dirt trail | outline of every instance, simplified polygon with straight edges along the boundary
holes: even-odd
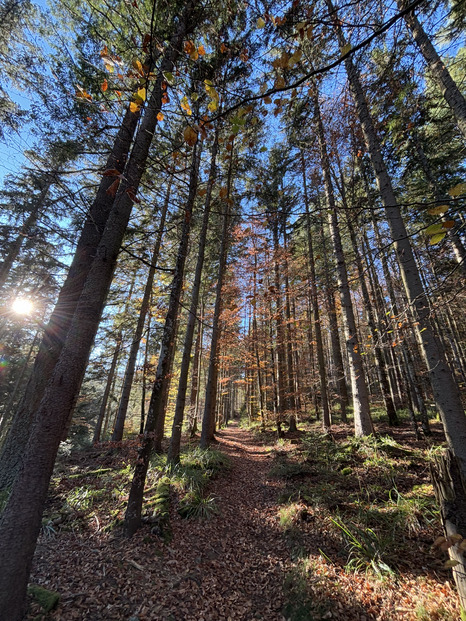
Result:
[[[208,520],[182,520],[174,510],[170,519],[174,539],[166,546],[145,527],[130,541],[102,533],[97,527],[94,533],[59,533],[52,539],[41,539],[32,580],[61,593],[61,603],[50,619],[65,621],[76,619],[90,621],[112,620],[151,621],[163,620],[184,621],[252,620],[283,621],[283,580],[291,564],[283,533],[278,529],[275,482],[266,480],[272,462],[265,448],[257,443],[249,431],[231,425],[218,433],[219,448],[230,457],[232,469],[211,483],[209,490],[216,498],[219,513]]]

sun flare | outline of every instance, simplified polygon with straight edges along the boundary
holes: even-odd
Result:
[[[22,298],[16,298],[13,303],[12,308],[15,313],[22,315],[27,315],[31,313],[33,309],[33,302],[30,300]]]

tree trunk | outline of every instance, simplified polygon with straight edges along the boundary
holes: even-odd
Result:
[[[325,433],[329,431],[331,426],[331,420],[329,403],[327,385],[327,379],[322,336],[316,278],[313,244],[310,221],[309,203],[305,170],[304,154],[301,150],[301,158],[306,218],[306,226],[308,247],[309,259],[308,264],[310,272],[309,286],[312,300],[313,320],[315,335],[320,384],[321,403],[323,412],[322,422]]]
[[[182,426],[183,422],[189,371],[196,318],[198,307],[202,273],[204,262],[205,250],[210,214],[212,191],[216,177],[216,160],[218,145],[219,129],[217,124],[211,157],[210,171],[207,186],[202,225],[198,242],[199,248],[191,297],[191,301],[186,330],[180,372],[177,397],[171,437],[166,463],[173,464],[179,463]]]
[[[218,362],[218,354],[220,334],[221,330],[220,319],[222,308],[222,289],[226,270],[229,241],[230,213],[231,194],[233,163],[233,147],[230,153],[230,160],[227,183],[227,191],[226,198],[224,202],[224,216],[217,278],[215,307],[212,323],[212,335],[209,361],[208,378],[206,388],[205,401],[200,443],[200,447],[205,449],[209,446],[214,437],[215,425],[215,410],[217,394]]]
[[[140,429],[139,433],[141,436],[144,432],[145,419],[146,403],[146,378],[148,367],[148,363],[149,347],[151,331],[151,314],[149,309],[148,322],[146,336],[146,342],[144,354],[144,360],[142,372],[142,387],[141,404],[140,425]]]
[[[466,489],[464,479],[461,472],[461,467],[451,450],[447,450],[441,455],[437,456],[434,462],[430,464],[431,477],[435,493],[440,510],[440,515],[450,559],[456,563],[452,569],[459,596],[461,611],[461,620],[466,619],[466,561],[463,551],[460,547],[466,540]]]
[[[158,420],[162,413],[164,398],[164,389],[169,379],[169,373],[175,345],[176,326],[184,277],[184,272],[188,248],[193,209],[197,190],[199,161],[197,142],[194,147],[189,186],[189,193],[185,207],[181,237],[171,287],[169,304],[164,326],[157,370],[153,388],[143,437],[139,449],[126,511],[124,526],[125,533],[129,538],[140,528],[144,488]]]
[[[328,156],[317,91],[315,89],[313,96],[317,129],[320,147],[326,195],[329,210],[328,215],[329,223],[336,262],[337,274],[341,300],[343,321],[346,335],[346,345],[351,377],[355,432],[356,436],[371,435],[374,431],[370,413],[369,398],[354,313],[351,297],[345,260],[340,233],[331,177],[330,165]]]
[[[99,414],[93,436],[93,445],[101,441],[101,431],[107,407],[108,400],[111,390],[122,343],[122,333],[120,332],[117,337],[116,341],[116,345],[113,356],[101,404]]]
[[[369,110],[358,74],[349,56],[345,61],[351,90],[376,177],[395,248],[407,297],[417,324],[416,332],[427,366],[436,404],[443,422],[447,440],[461,466],[462,474],[466,480],[466,419],[459,389],[454,376],[445,359],[445,355],[432,327],[429,314],[429,305],[421,281],[408,235],[382,155],[380,145]],[[334,24],[341,48],[346,44],[337,15],[333,14]],[[334,12],[331,0],[326,0],[328,8]]]
[[[447,103],[455,116],[458,127],[466,139],[466,101],[459,89],[456,83],[451,76],[445,64],[440,57],[413,11],[404,15],[404,19],[411,33],[429,68],[432,77]],[[405,0],[397,0],[398,6],[401,11],[407,6]]]
[[[284,218],[283,227],[283,238],[284,242],[283,251],[285,289],[285,315],[286,349],[287,371],[287,400],[288,422],[288,431],[293,433],[297,431],[296,418],[295,377],[295,373],[293,357],[293,331],[291,323],[291,315],[290,294],[288,258],[287,254],[288,250],[286,226],[286,218]]]
[[[159,228],[150,261],[150,266],[142,301],[137,324],[133,337],[130,350],[124,377],[122,392],[115,424],[112,435],[112,441],[117,442],[122,441],[124,427],[133,381],[135,368],[146,317],[152,292],[153,282],[165,225],[166,216],[170,199],[170,195],[171,185],[169,185],[166,196],[160,219]]]
[[[17,409],[13,423],[3,448],[0,460],[0,489],[4,489],[11,485],[18,471],[30,433],[34,412],[37,410],[49,379],[63,347],[78,301],[91,266],[107,220],[114,201],[114,195],[107,192],[117,177],[104,176],[81,233],[69,271],[64,284],[60,291],[57,302],[45,330],[26,389]],[[128,109],[114,143],[112,151],[106,163],[105,170],[115,170],[121,173],[124,169],[139,117],[139,113],[133,113]]]
[[[389,425],[396,426],[399,422],[394,404],[391,396],[389,383],[385,361],[379,340],[379,334],[369,293],[366,281],[366,277],[361,258],[354,228],[351,221],[351,217],[347,214],[346,222],[353,248],[353,252],[358,273],[358,278],[361,289],[362,297],[367,315],[367,321],[372,339],[376,364],[378,378],[388,419]]]
[[[26,589],[48,487],[60,441],[76,396],[79,390],[115,268],[117,258],[131,212],[133,201],[127,190],[136,193],[143,173],[157,122],[157,116],[161,108],[163,71],[169,71],[180,50],[192,19],[193,7],[189,2],[181,16],[176,35],[172,39],[141,124],[123,180],[91,267],[63,348],[38,409],[19,473],[15,481],[0,523],[0,609],[5,618],[11,621],[19,621],[24,613]]]

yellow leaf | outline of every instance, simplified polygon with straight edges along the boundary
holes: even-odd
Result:
[[[430,245],[434,245],[438,243],[443,240],[446,234],[447,233],[439,233],[434,235],[430,238],[429,243]]]
[[[256,24],[257,28],[261,29],[265,27],[265,20],[261,17],[257,20]]]
[[[352,45],[349,43],[348,43],[342,47],[341,50],[340,49],[342,55],[346,55],[352,48]]]
[[[131,102],[130,105],[130,111],[133,113],[135,113],[139,111],[140,109],[140,105],[135,102]]]
[[[164,114],[161,112],[160,111],[157,115],[157,119],[159,122],[163,121],[164,117]]]
[[[218,106],[218,101],[216,100],[212,100],[208,105],[208,110],[212,112],[214,112],[217,110]]]
[[[138,89],[137,93],[137,97],[143,101],[145,101],[146,97],[146,90],[143,86],[143,88]]]
[[[181,104],[182,109],[185,110],[188,115],[192,115],[192,112],[186,95],[181,100],[180,104]]]
[[[133,68],[142,76],[144,75],[144,71],[142,65],[142,63],[137,59],[133,59],[132,64]]]
[[[466,193],[466,183],[461,183],[457,185],[450,189],[448,193],[453,197],[459,196],[462,194]]]

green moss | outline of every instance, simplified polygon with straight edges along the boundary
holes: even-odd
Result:
[[[32,585],[28,587],[28,593],[43,609],[47,613],[53,610],[58,604],[60,597],[61,596],[57,593],[36,585]]]

